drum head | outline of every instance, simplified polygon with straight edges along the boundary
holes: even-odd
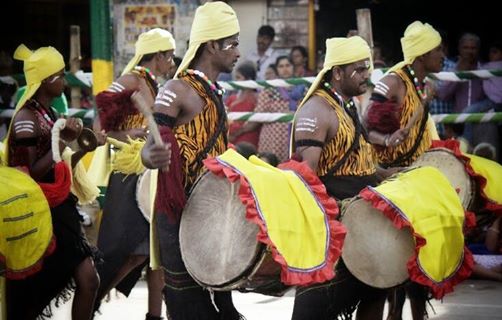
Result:
[[[410,167],[431,166],[436,168],[443,173],[450,183],[457,191],[463,207],[464,209],[469,210],[474,203],[475,187],[473,182],[464,167],[464,163],[455,156],[452,151],[445,148],[437,148],[429,150],[419,157]]]
[[[198,180],[192,191],[182,215],[179,235],[181,254],[186,267],[191,276],[202,285],[215,288],[228,286],[242,278],[246,272],[250,272],[257,259],[262,247],[257,241],[258,226],[248,221],[245,217],[246,209],[238,196],[239,182],[231,183],[225,178],[218,177],[211,173],[207,173]]]
[[[407,263],[414,253],[415,243],[409,228],[398,229],[393,225],[391,220],[386,217],[379,211],[373,208],[370,203],[360,198],[356,198],[345,207],[342,223],[348,228],[342,252],[343,261],[352,274],[361,281],[371,286],[379,288],[389,288],[405,282],[409,277]]]
[[[150,201],[150,184],[151,170],[146,169],[140,176],[137,181],[136,194],[136,198],[139,209],[147,221],[150,223],[151,206]]]

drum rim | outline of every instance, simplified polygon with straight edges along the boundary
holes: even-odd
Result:
[[[363,283],[372,287],[382,289],[387,289],[399,286],[405,283],[410,280],[409,273],[407,272],[407,277],[399,282],[393,281],[393,285],[383,286],[376,286],[375,283],[371,283],[367,278],[362,279],[357,271],[358,276],[354,273],[348,265],[352,266],[352,263],[346,261],[351,261],[351,259],[347,260],[346,255],[346,251],[342,249],[342,253],[340,258],[342,259],[348,271],[357,279]],[[346,210],[355,202],[360,200],[366,203],[371,206],[366,200],[361,197],[362,196],[357,195],[345,204],[345,209],[340,216],[341,221],[343,224],[343,217],[345,217],[347,213]],[[391,220],[386,217],[382,216],[386,219],[392,224],[393,224]],[[415,251],[413,249],[411,254],[413,255]],[[399,229],[395,228],[400,231],[403,229]],[[413,235],[411,235],[411,236],[413,240]],[[407,259],[405,265],[407,265]],[[348,231],[347,235],[350,233]],[[407,270],[409,269],[406,267]],[[379,209],[374,209],[377,210]]]
[[[244,283],[258,271],[261,262],[265,259],[267,252],[267,246],[260,241],[256,240],[257,245],[250,263],[239,275],[223,283],[217,284],[209,284],[196,278],[194,275],[194,270],[188,264],[184,263],[187,270],[192,278],[199,284],[204,287],[214,289],[218,291],[222,291],[231,290],[237,288]],[[189,191],[189,195],[187,199],[187,205],[193,192],[205,176],[212,175],[217,176],[209,170],[207,170],[200,175],[196,180]],[[179,236],[180,242],[180,250],[183,258],[183,250],[181,250],[181,237]],[[180,220],[180,229],[179,234],[180,236],[181,232],[182,224]]]
[[[470,195],[470,199],[468,203],[466,203],[464,208],[464,204],[461,200],[463,209],[469,211],[474,211],[476,205],[478,196],[479,188],[477,181],[470,175],[466,169],[464,169],[464,172],[468,178],[469,184]],[[458,158],[452,150],[445,147],[435,147],[425,151],[422,155],[415,160],[416,161],[426,153],[439,152],[444,152],[449,154],[459,161],[465,167],[465,160]]]

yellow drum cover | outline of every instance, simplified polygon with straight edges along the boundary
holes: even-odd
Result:
[[[52,223],[49,205],[39,185],[27,174],[15,168],[0,166],[0,210],[0,258],[5,264],[7,278],[17,279],[25,277],[39,270],[44,256],[54,249]]]

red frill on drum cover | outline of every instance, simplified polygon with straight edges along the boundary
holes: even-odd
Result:
[[[497,214],[502,215],[502,204],[496,203],[488,198],[484,190],[486,186],[487,181],[484,177],[476,173],[470,164],[470,159],[462,154],[460,149],[460,145],[458,141],[453,139],[447,140],[433,140],[431,148],[446,148],[452,151],[456,157],[462,161],[469,176],[473,177],[479,187],[480,194],[483,204],[483,208]]]
[[[471,274],[474,263],[472,253],[465,247],[462,261],[455,273],[450,277],[439,283],[429,278],[421,269],[417,260],[419,251],[426,243],[425,239],[417,233],[409,222],[403,218],[396,208],[392,206],[369,188],[365,188],[359,194],[362,198],[371,203],[373,207],[381,212],[392,221],[395,227],[399,229],[406,227],[412,231],[416,244],[415,249],[415,253],[410,259],[407,264],[410,279],[415,282],[431,288],[434,298],[440,299],[446,294],[454,291],[453,287],[457,284],[468,278]],[[466,220],[466,224],[471,223]]]
[[[336,262],[340,257],[346,232],[345,227],[339,222],[336,219],[339,213],[339,209],[336,201],[327,194],[325,187],[316,175],[306,164],[291,160],[280,165],[279,168],[285,170],[294,170],[306,182],[323,208],[326,214],[330,232],[327,257],[322,268],[311,270],[300,271],[290,269],[285,260],[280,254],[274,244],[268,236],[266,225],[262,220],[257,210],[257,206],[250,187],[245,178],[231,168],[223,165],[214,158],[209,158],[204,161],[204,165],[214,174],[221,177],[225,177],[231,182],[240,181],[239,197],[246,207],[246,218],[251,222],[255,223],[260,228],[256,239],[266,245],[271,249],[273,259],[281,265],[281,282],[287,285],[305,286],[328,281],[335,277],[334,266]]]
[[[181,158],[178,144],[175,135],[169,127],[165,126],[160,126],[159,129],[163,142],[171,145],[171,161],[168,172],[161,170],[158,171],[157,190],[155,201],[155,211],[166,214],[170,222],[179,222],[180,220],[183,209],[186,203],[186,199],[183,184],[183,171]]]

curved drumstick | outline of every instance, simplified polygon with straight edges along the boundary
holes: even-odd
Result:
[[[153,138],[156,145],[163,146],[164,144],[162,139],[157,125],[153,117],[151,110],[144,99],[142,95],[138,92],[134,92],[131,96],[131,100],[135,103],[135,105],[143,115],[147,118],[148,122],[148,126]]]
[[[59,144],[60,138],[60,133],[65,127],[66,123],[66,119],[60,118],[55,123],[51,131],[51,135],[52,137],[51,141],[53,160],[57,163],[61,161],[62,161]]]

